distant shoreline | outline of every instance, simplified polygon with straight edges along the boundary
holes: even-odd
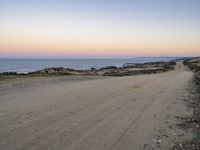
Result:
[[[109,66],[123,67],[124,64],[132,63],[138,63],[138,64],[154,62],[164,61],[168,61],[180,59],[182,58],[172,57],[144,57],[138,57],[136,58],[88,58],[90,59],[84,58],[77,58],[73,59],[73,58],[66,59],[54,58],[56,59],[50,58],[36,58],[30,59],[26,58],[14,59],[0,59],[0,71],[1,73],[5,72],[9,72],[26,73],[33,72],[47,68],[61,68],[59,67],[67,68],[71,68],[75,70],[89,70],[92,68],[98,69],[105,68]]]
[[[150,74],[154,73],[165,72],[171,70],[173,70],[175,65],[176,65],[176,61],[160,61],[158,62],[137,63],[128,63],[124,64],[120,67],[115,66],[111,66],[103,67],[98,69],[94,68],[84,70],[78,69],[69,68],[59,67],[54,67],[46,68],[39,70],[31,72],[26,73],[10,72],[4,72],[0,73],[0,75],[83,75],[102,76],[124,76],[142,74]]]

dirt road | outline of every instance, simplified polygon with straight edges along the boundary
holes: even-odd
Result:
[[[0,86],[0,150],[7,150],[27,149],[36,150],[128,150],[153,149],[167,149],[173,146],[176,141],[192,138],[176,126],[178,122],[177,117],[189,116],[193,113],[184,105],[183,100],[188,94],[187,90],[190,86],[193,75],[193,73],[185,69],[182,64],[178,64],[176,69],[167,73],[147,75],[122,77],[109,77],[94,79],[79,77],[76,80],[75,77],[39,77],[5,81],[1,81]]]

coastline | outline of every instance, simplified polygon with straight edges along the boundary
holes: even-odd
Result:
[[[66,68],[71,68],[75,70],[89,70],[92,68],[98,69],[110,66],[123,67],[124,64],[130,63],[134,64],[135,63],[141,64],[143,63],[167,61],[174,61],[180,58],[173,57],[175,58],[161,57],[152,57],[154,58],[148,57],[135,57],[133,58],[15,58],[9,58],[1,59],[0,57],[0,62],[1,66],[0,67],[0,72],[9,72],[26,73],[33,72],[47,68],[53,68],[53,67],[57,68],[61,67]]]
[[[161,62],[157,62],[141,63],[142,64],[134,63],[127,63],[122,66],[123,67],[110,66],[104,67],[99,69],[93,68],[86,70],[79,70],[71,68],[57,67],[46,68],[44,69],[32,72],[25,73],[11,72],[4,72],[0,73],[0,76],[30,76],[35,76],[40,75],[38,76],[45,75],[83,75],[102,76],[124,76],[142,74],[147,74],[165,72],[171,70],[173,70],[175,65],[176,65],[176,61],[169,61],[163,62],[165,61],[159,61]]]

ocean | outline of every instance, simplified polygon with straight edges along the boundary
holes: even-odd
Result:
[[[16,59],[0,59],[0,72],[11,72],[26,73],[35,71],[40,70],[45,68],[56,67],[63,67],[68,68],[79,69],[84,70],[94,68],[98,69],[103,67],[110,66],[115,66],[119,67],[122,66],[127,63],[143,63],[147,62],[164,61],[168,61],[173,60],[176,58],[168,57],[137,57],[135,58],[68,58],[64,59],[46,58],[36,58]]]

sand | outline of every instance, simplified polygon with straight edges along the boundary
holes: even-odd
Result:
[[[175,125],[179,123],[177,117],[183,117],[192,115],[192,111],[184,104],[183,99],[188,96],[188,92],[193,77],[193,73],[185,68],[180,62],[173,71],[165,73],[146,75],[119,77],[60,76],[56,77],[39,77],[4,80],[0,82],[0,150],[20,150],[24,149],[39,150],[111,150],[167,149],[173,146],[175,142],[193,137]]]

